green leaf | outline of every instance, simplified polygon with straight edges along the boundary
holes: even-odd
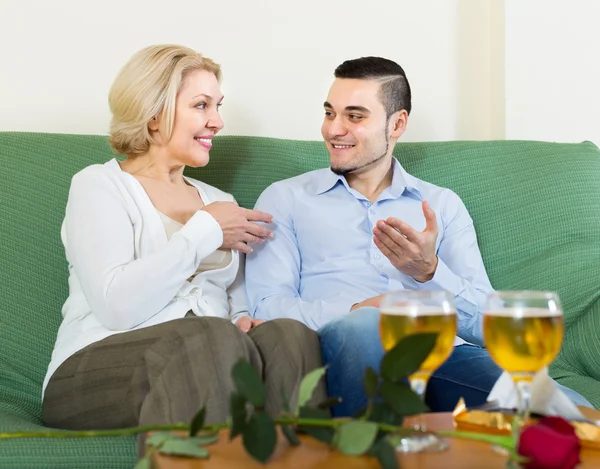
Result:
[[[299,396],[298,403],[296,407],[296,415],[298,415],[299,409],[307,404],[309,400],[310,400],[317,385],[320,380],[325,373],[326,368],[322,367],[313,370],[310,372],[302,379],[299,390]]]
[[[165,442],[158,451],[163,454],[181,456],[186,456],[196,458],[208,458],[209,454],[208,450],[199,447],[186,439],[173,439]]]
[[[398,469],[399,467],[396,452],[393,446],[389,442],[386,438],[383,438],[374,446],[371,454],[377,458],[382,468],[383,469]]]
[[[275,425],[273,421],[269,415],[263,412],[256,412],[251,417],[243,433],[243,443],[246,450],[250,455],[261,463],[265,463],[273,453],[275,449],[277,440],[277,435]]]
[[[246,405],[247,401],[245,397],[236,393],[232,393],[230,397],[230,412],[232,420],[232,425],[230,433],[230,440],[232,440],[238,435],[243,433],[247,423],[247,412]]]
[[[333,437],[330,443],[330,446],[333,448],[337,448],[338,444],[339,436],[339,429],[337,428],[333,428],[334,432]]]
[[[329,410],[310,407],[308,406],[304,406],[300,408],[299,415],[300,418],[305,419],[332,420]]]
[[[379,430],[374,442],[370,449],[365,453],[369,456],[375,457],[379,449],[379,445],[381,444],[383,439],[387,437],[389,433]]]
[[[206,408],[204,407],[196,413],[192,421],[190,428],[189,435],[193,437],[201,430],[204,424],[206,413]]]
[[[189,437],[188,440],[196,445],[200,446],[209,445],[218,441],[219,440],[219,436],[218,432],[206,432],[208,433],[198,434],[193,437]]]
[[[330,444],[332,443],[335,433],[333,427],[325,427],[304,426],[298,427],[298,431],[308,434],[314,438],[325,443]],[[305,419],[331,421],[332,420],[329,411],[321,409],[317,409],[305,406],[300,408],[299,417]]]
[[[167,440],[177,437],[173,434],[168,432],[158,432],[153,434],[145,440],[145,444],[153,447],[157,447],[161,445]]]
[[[372,367],[368,367],[362,380],[365,391],[368,397],[372,399],[376,397],[377,387],[379,380],[378,376],[376,372]]]
[[[218,432],[209,432],[198,434],[193,437],[184,437],[168,432],[159,432],[151,435],[146,441],[146,445],[147,445],[159,448],[169,441],[184,441],[189,442],[197,446],[204,445],[208,445],[217,441],[219,438]]]
[[[394,412],[400,416],[407,416],[422,413],[428,410],[428,408],[414,392],[404,384],[394,383],[385,379],[379,389],[380,394],[386,404],[390,406]]]
[[[333,406],[342,402],[342,399],[338,397],[331,397],[329,398],[328,398],[324,401],[318,404],[317,407],[319,409],[328,409]]]
[[[351,421],[341,425],[337,428],[336,447],[344,454],[356,456],[364,454],[372,445],[377,435],[378,430],[378,426],[375,422],[361,421]]]
[[[293,428],[286,424],[281,424],[281,428],[284,435],[288,441],[292,446],[297,446],[301,444],[301,443],[296,433]]]
[[[373,405],[370,417],[367,419],[370,421],[385,424],[400,426],[402,425],[404,419],[402,415],[396,414],[390,406],[384,402],[378,402]]]
[[[383,377],[393,381],[399,381],[410,376],[418,370],[429,354],[434,348],[437,337],[437,333],[420,333],[407,336],[397,343],[395,347],[386,353],[383,358],[381,364],[381,372]]]
[[[134,469],[151,469],[151,463],[149,459],[147,458],[143,458],[139,460],[134,467]]]
[[[232,375],[235,386],[239,394],[243,395],[253,406],[260,408],[264,406],[266,398],[265,386],[255,369],[248,362],[241,358],[234,366],[232,370]]]
[[[331,427],[314,427],[307,426],[298,429],[303,432],[324,443],[331,444],[333,440],[334,436],[334,429]]]

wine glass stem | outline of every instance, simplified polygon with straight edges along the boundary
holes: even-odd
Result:
[[[423,403],[425,400],[425,394],[428,378],[418,377],[410,379],[411,389],[416,393]],[[415,422],[413,428],[420,431],[426,431],[426,427],[423,412],[416,417]]]
[[[518,411],[518,424],[513,426],[513,436],[518,436],[520,432],[521,428],[525,426],[530,414],[530,410],[531,382],[527,380],[520,380],[516,382],[519,410]]]

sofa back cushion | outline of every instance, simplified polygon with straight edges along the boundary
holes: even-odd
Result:
[[[599,287],[600,267],[600,153],[592,143],[570,144],[507,141],[503,142],[447,142],[398,144],[395,153],[405,168],[417,177],[452,189],[462,197],[474,220],[483,256],[492,284],[499,289],[543,289],[558,291],[566,311],[567,337],[561,359],[565,365],[600,379],[600,338],[590,338],[594,331],[600,331]],[[0,214],[0,290],[0,405],[10,405],[35,418],[40,416],[40,389],[61,319],[60,310],[67,296],[67,266],[59,237],[71,176],[89,164],[105,162],[113,157],[104,136],[93,136],[0,132]],[[327,165],[328,157],[323,143],[250,137],[223,136],[216,139],[207,168],[189,169],[185,173],[234,194],[241,206],[251,207],[262,190],[272,182]]]

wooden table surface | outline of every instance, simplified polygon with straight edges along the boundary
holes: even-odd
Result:
[[[154,458],[158,469],[266,469],[329,469],[333,468],[352,469],[376,469],[380,467],[376,459],[367,457],[350,457],[329,449],[326,445],[306,436],[301,436],[302,446],[291,447],[284,438],[280,435],[275,453],[266,466],[255,461],[246,453],[239,437],[232,442],[228,441],[228,430],[223,430],[221,439],[215,444],[208,446],[211,455],[210,459],[202,460],[158,455]],[[506,457],[493,451],[488,444],[469,440],[449,439],[449,450],[440,453],[402,454],[397,455],[402,469],[442,468],[447,469],[505,469]],[[433,430],[452,429],[452,418],[450,413],[434,413],[425,415],[427,427]],[[577,469],[600,468],[600,451],[583,449],[582,454],[582,463]],[[588,408],[584,413],[590,418],[600,421],[600,412]]]

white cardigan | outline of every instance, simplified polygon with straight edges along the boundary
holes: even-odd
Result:
[[[82,348],[114,334],[150,326],[183,317],[191,309],[196,315],[229,318],[234,321],[248,312],[243,275],[243,260],[237,251],[232,251],[232,260],[226,267],[199,273],[189,281],[203,259],[221,246],[223,234],[220,226],[208,212],[199,211],[168,241],[162,220],[139,181],[121,169],[115,158],[105,164],[89,166],[73,176],[61,233],[69,268],[69,296],[62,309],[63,318],[43,386],[44,391],[51,376],[64,361]],[[232,196],[200,181],[186,178],[187,182],[197,188],[205,204],[217,201],[234,201]]]

